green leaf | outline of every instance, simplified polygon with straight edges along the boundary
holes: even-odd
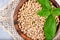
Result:
[[[45,9],[41,9],[43,10],[40,10],[36,13],[40,16],[47,17],[50,15],[50,11]]]
[[[51,5],[49,0],[37,0],[42,6],[44,9],[51,9]]]
[[[52,10],[52,15],[57,16],[59,16],[60,14],[60,8],[56,8]]]
[[[49,15],[49,16],[46,20],[45,24],[44,25],[44,31],[46,39],[47,40],[52,40],[55,35],[57,26],[56,23],[56,22],[55,18],[51,15]]]

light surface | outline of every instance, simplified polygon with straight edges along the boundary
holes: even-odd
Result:
[[[1,29],[0,27],[0,40],[13,40],[13,39],[7,32],[3,31],[2,27]]]
[[[8,4],[10,0],[0,0],[0,10],[1,10]]]
[[[59,5],[60,5],[60,0],[55,0]]]

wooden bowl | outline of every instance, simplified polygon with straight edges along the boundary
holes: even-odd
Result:
[[[18,14],[19,10],[22,6],[27,0],[21,0],[15,10],[13,18],[14,18],[14,22],[15,28],[20,36],[24,39],[27,40],[32,40],[29,38],[24,34],[22,34],[24,33],[20,31],[20,27],[19,29],[17,18],[18,20]]]
[[[13,18],[14,18],[14,22],[15,28],[21,37],[26,40],[33,40],[31,39],[24,34],[22,34],[24,33],[20,31],[20,27],[19,29],[17,18],[18,20],[18,14],[19,10],[26,1],[29,1],[27,0],[21,0],[15,10]],[[53,2],[54,5],[54,1],[50,1]],[[56,5],[55,4],[55,6],[56,6]]]

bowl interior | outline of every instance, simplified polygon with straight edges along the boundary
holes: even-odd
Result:
[[[18,21],[17,20],[18,19],[18,12],[19,12],[19,10],[22,6],[28,0],[21,0],[15,10],[13,18],[14,18],[14,25],[15,25],[15,28],[21,37],[24,38],[25,40],[33,40],[29,38],[25,34],[23,34],[23,32],[21,32],[19,26],[18,26]],[[57,6],[55,5],[57,7]],[[53,1],[52,1],[53,2]],[[53,4],[54,4],[54,3]]]

